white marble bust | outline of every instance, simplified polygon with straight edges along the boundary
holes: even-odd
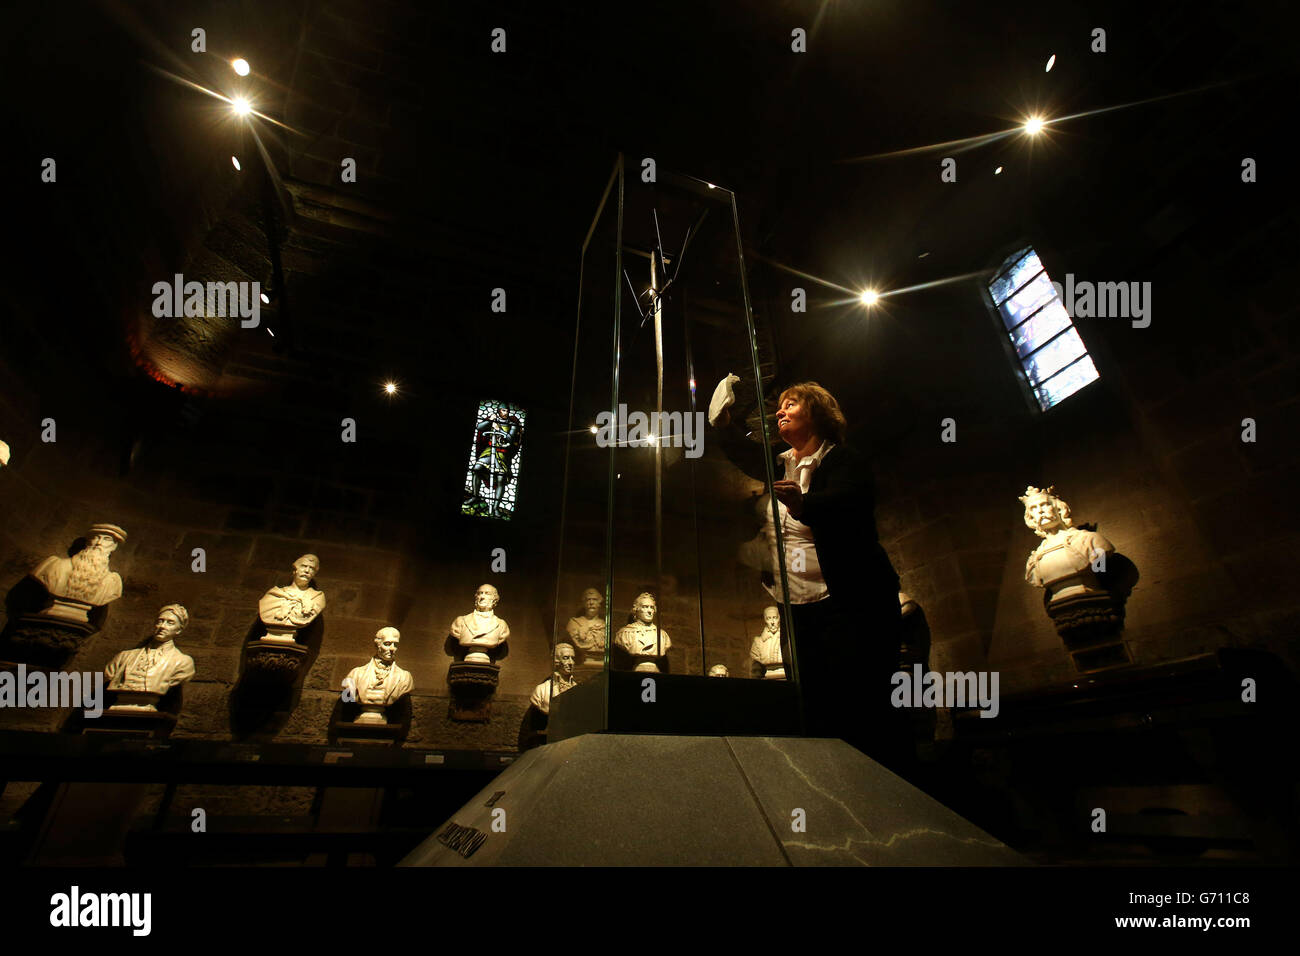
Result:
[[[766,679],[786,679],[781,645],[780,610],[777,606],[770,606],[764,609],[764,631],[754,638],[751,644],[750,656],[757,672],[761,667],[761,678]]]
[[[269,589],[259,601],[259,618],[268,630],[261,640],[282,643],[293,643],[299,631],[315,620],[326,607],[326,599],[323,591],[314,586],[314,579],[320,568],[320,560],[313,554],[304,554],[294,562],[292,583],[284,587],[276,586]]]
[[[576,652],[573,646],[565,642],[560,642],[555,646],[552,677],[538,684],[530,697],[530,703],[544,714],[549,714],[549,709],[552,698],[576,686],[577,682],[573,675],[576,663]]]
[[[722,664],[716,664],[709,668],[707,676],[710,677],[729,677],[730,675],[728,668]]]
[[[188,611],[178,603],[163,606],[158,613],[152,638],[145,646],[122,651],[115,655],[104,669],[108,690],[117,692],[117,701],[111,709],[122,710],[156,710],[157,701],[174,687],[191,679],[196,673],[193,659],[179,650],[173,643],[188,623]]]
[[[504,648],[510,633],[507,622],[496,615],[494,610],[500,599],[498,590],[492,584],[483,584],[476,590],[474,611],[458,617],[451,623],[450,634],[460,646],[465,663],[492,663]]]
[[[1114,552],[1114,547],[1102,534],[1073,527],[1070,508],[1066,502],[1055,495],[1053,488],[1041,489],[1030,486],[1020,500],[1024,506],[1024,522],[1043,540],[1035,551],[1030,554],[1026,566],[1026,581],[1035,587],[1046,588],[1051,602],[1082,595],[1107,593],[1092,569],[1093,562],[1104,553]]]
[[[361,705],[361,712],[356,719],[356,723],[386,723],[385,709],[412,691],[414,683],[412,675],[396,664],[400,633],[397,628],[386,626],[377,632],[374,639],[375,651],[372,659],[365,664],[352,669],[343,680],[345,698]]]
[[[619,630],[614,640],[615,644],[627,652],[634,663],[636,671],[659,672],[659,660],[666,657],[671,647],[670,637],[667,632],[659,628],[656,621],[657,605],[655,597],[647,591],[637,596],[632,609],[635,620]]]
[[[45,587],[54,600],[54,605],[43,613],[47,616],[79,622],[87,622],[89,608],[106,605],[122,595],[122,578],[109,567],[110,556],[127,537],[126,532],[118,526],[106,523],[93,524],[86,535],[87,545],[73,557],[50,556],[43,560],[30,574]]]
[[[596,588],[589,588],[582,594],[584,609],[583,615],[571,617],[566,625],[566,633],[574,647],[586,658],[599,658],[603,659],[607,633],[604,612],[604,597]]]

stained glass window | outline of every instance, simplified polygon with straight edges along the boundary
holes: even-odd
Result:
[[[518,479],[521,465],[521,447],[525,429],[526,410],[501,401],[485,400],[480,403],[476,417],[464,488],[463,514],[508,520],[515,514]]]
[[[1027,380],[1042,410],[1046,410],[1098,378],[1098,373],[1054,286],[1032,247],[1026,247],[1007,257],[988,285],[989,293]]]

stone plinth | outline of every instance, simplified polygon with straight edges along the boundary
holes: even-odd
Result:
[[[262,639],[248,642],[245,647],[244,676],[250,680],[260,684],[277,684],[287,687],[293,684],[307,656],[308,649],[305,645],[277,640]]]
[[[449,666],[447,681],[451,695],[450,716],[453,720],[471,722],[488,722],[491,718],[491,703],[499,682],[499,666],[489,663],[456,662]]]

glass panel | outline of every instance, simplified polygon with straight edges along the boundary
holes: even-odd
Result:
[[[1053,297],[1056,293],[1046,272],[1041,272],[1027,285],[1000,306],[998,311],[1002,314],[1004,323],[1008,329],[1013,329]]]
[[[1099,378],[1099,374],[1089,356],[1085,354],[1082,358],[1042,384],[1036,392],[1042,410],[1046,410]]]
[[[777,604],[784,632],[789,633],[788,607],[772,593],[784,594],[784,572],[763,533],[770,497],[773,427],[766,418],[774,369],[760,364],[737,234],[738,214],[730,191],[660,169],[653,185],[623,173],[621,164],[584,247],[555,612],[555,640],[577,644],[579,684],[610,670],[709,676],[719,664],[730,678],[754,677],[751,649],[764,630],[764,609]],[[706,422],[714,387],[730,374],[736,376],[730,424]],[[578,688],[561,709],[573,713],[591,699],[590,688]],[[785,671],[786,681],[797,681],[797,659]],[[606,688],[623,687],[611,673],[603,677]],[[776,679],[743,685],[775,689]],[[606,714],[616,706],[606,694]]]
[[[618,239],[622,196],[622,166],[617,163],[601,198],[582,252],[567,437],[553,641],[572,645],[576,658],[576,679],[580,682],[604,671],[608,651],[610,574],[607,534],[612,503],[613,447],[597,440],[597,423],[614,402],[618,344],[615,335],[621,295],[625,295]],[[553,701],[559,683],[552,679]]]
[[[1050,376],[1081,355],[1085,354],[1086,350],[1075,328],[1071,328],[1030,356],[1022,361],[1031,385],[1036,387]]]
[[[1063,330],[1071,326],[1070,318],[1059,300],[1053,300],[1030,319],[1022,324],[1010,334],[1018,356],[1022,359]]]
[[[1022,285],[1043,268],[1033,248],[1027,248],[1006,261],[1013,264],[1009,269],[1005,268],[990,284],[990,291],[995,305],[999,305]]]
[[[481,402],[477,413],[464,489],[463,514],[508,520],[514,515],[518,481],[522,460],[521,450],[526,420],[526,410],[508,403],[486,400]]]
[[[742,548],[762,530],[755,508],[742,505],[766,490],[765,478],[739,471],[737,457],[755,456],[761,468],[762,434],[727,434],[706,424],[709,402],[716,384],[731,372],[741,379],[732,387],[752,405],[757,394],[753,345],[748,330],[730,192],[660,171],[657,184],[648,185],[630,176],[625,197],[623,240],[626,301],[621,313],[619,405],[628,414],[628,435],[617,451],[613,554],[613,667],[667,667],[674,673],[705,675],[717,664],[734,677],[749,677],[750,643],[762,630],[763,608],[775,602],[761,587],[761,569],[741,563]],[[637,616],[634,602],[647,592],[655,597],[657,617],[649,622]],[[669,261],[660,263],[656,251],[661,246]],[[762,570],[775,572],[765,553]],[[667,648],[660,661],[646,659]]]

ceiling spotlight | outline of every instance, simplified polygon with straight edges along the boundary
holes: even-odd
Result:
[[[262,292],[258,294],[263,304],[270,304],[270,298],[266,293]]]
[[[1024,130],[1029,136],[1037,135],[1044,127],[1044,121],[1038,117],[1029,117],[1024,124]]]
[[[251,112],[252,106],[246,98],[242,97],[236,97],[231,100],[232,109],[237,115],[246,116]]]
[[[709,183],[707,183],[708,188],[712,190],[716,188],[715,184]]]
[[[232,155],[231,161],[235,169],[239,172],[242,168],[237,157],[236,157]]]
[[[994,171],[994,175],[999,175],[1003,171],[1003,167],[1002,166],[998,166]]]
[[[873,290],[869,289],[864,291],[859,295],[860,302],[864,305],[869,307],[875,305],[879,297],[878,293]]]
[[[386,394],[390,396],[396,394],[398,387],[395,382],[390,381],[385,383],[383,387]]]
[[[238,76],[247,76],[250,71],[250,67],[247,61],[242,58],[237,58],[231,61],[231,66]]]
[[[1046,64],[1045,72],[1050,72],[1054,65],[1056,59],[1056,55],[1052,54]]]

